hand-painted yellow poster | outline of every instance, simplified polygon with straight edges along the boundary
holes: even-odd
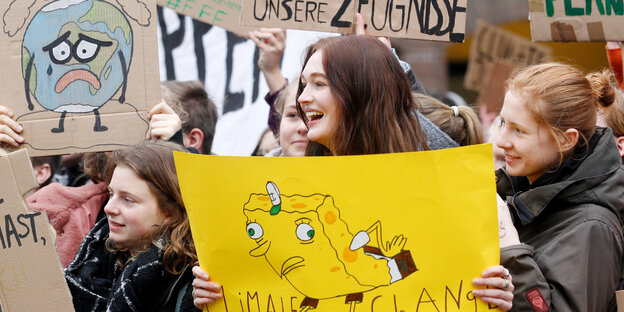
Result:
[[[204,156],[176,153],[175,158],[183,198],[187,208],[201,266],[223,287],[224,299],[208,307],[209,311],[435,311],[487,311],[489,306],[473,296],[471,280],[486,268],[499,263],[497,214],[494,176],[490,144],[438,151],[364,156],[285,158]]]

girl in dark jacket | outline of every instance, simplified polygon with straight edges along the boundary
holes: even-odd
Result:
[[[571,66],[557,63],[548,63],[529,67],[515,74],[510,81],[501,113],[502,125],[497,145],[504,150],[506,166],[497,172],[497,187],[499,195],[507,201],[521,243],[501,249],[501,263],[511,271],[515,287],[513,307],[519,311],[616,311],[615,291],[623,286],[622,268],[624,256],[622,229],[622,211],[624,200],[624,174],[619,153],[610,129],[595,127],[597,106],[609,107],[613,103],[615,94],[607,72],[585,76],[581,71]],[[508,233],[516,234],[513,226]]]
[[[187,215],[181,197],[175,169],[172,150],[184,151],[179,145],[165,142],[147,142],[114,153],[112,157],[115,167],[109,186],[110,199],[104,208],[106,218],[97,223],[83,242],[75,258],[64,272],[71,292],[76,311],[199,311],[193,306],[191,292],[192,273],[190,269],[197,261]]]

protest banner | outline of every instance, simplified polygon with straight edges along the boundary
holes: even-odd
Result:
[[[620,0],[529,0],[531,32],[533,41],[558,41],[562,42],[579,41],[624,41],[624,2]]]
[[[0,210],[3,221],[0,225],[0,304],[3,312],[30,311],[74,311],[70,293],[64,277],[63,270],[55,247],[52,229],[44,212],[31,213],[27,210],[27,206],[22,197],[26,192],[37,186],[28,154],[26,150],[20,150],[6,155],[0,155]]]
[[[471,281],[486,268],[499,263],[499,255],[496,196],[491,144],[436,151],[377,155],[302,158],[226,157],[174,153],[179,180],[201,266],[223,287],[224,299],[208,307],[208,311],[308,311],[349,311],[368,309],[382,311],[487,311],[489,306],[473,296]]]
[[[481,91],[477,100],[478,105],[485,105],[487,112],[494,112],[498,114],[502,108],[506,91],[506,83],[512,72],[512,68],[511,64],[501,61],[497,61],[492,66],[492,67],[488,82]]]
[[[354,33],[353,23],[356,11],[362,14],[367,27],[367,32],[372,35],[414,39],[460,42],[464,40],[466,17],[466,0],[421,0],[387,0],[379,1],[361,0],[357,1],[349,0],[330,1],[324,0],[242,0],[242,7],[241,24],[246,25],[308,30],[343,33]]]
[[[8,106],[15,113],[15,118],[24,128],[25,147],[29,149],[31,156],[38,156],[77,152],[111,150],[134,144],[145,138],[147,129],[146,112],[161,99],[160,93],[157,48],[155,0],[120,1],[104,0],[60,0],[52,2],[12,0],[0,2],[0,12],[3,16],[0,43],[1,66],[4,74],[0,76],[0,105]]]
[[[481,91],[486,87],[491,75],[493,64],[499,61],[508,63],[515,67],[520,66],[526,66],[543,62],[549,59],[551,52],[549,48],[539,44],[534,43],[527,39],[512,33],[496,26],[480,21],[477,26],[471,48],[467,71],[464,80],[464,88],[475,91]]]
[[[242,0],[157,0],[157,5],[172,9],[181,14],[206,23],[217,26],[243,37],[246,37],[248,32],[256,28],[254,27],[241,26],[240,21]]]

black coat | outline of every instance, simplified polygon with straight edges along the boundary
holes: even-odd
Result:
[[[86,237],[72,262],[65,270],[66,279],[73,298],[73,302],[76,312],[89,311],[199,311],[193,304],[191,283],[193,279],[190,266],[186,268],[182,274],[176,275],[166,272],[162,263],[162,250],[152,245],[121,271],[116,263],[117,256],[106,249],[105,244],[109,234],[107,218],[98,222]]]

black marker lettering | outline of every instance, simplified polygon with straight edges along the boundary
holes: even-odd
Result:
[[[285,9],[286,13],[286,17],[285,17],[280,20],[290,20],[292,17],[293,13],[291,8],[289,2],[292,2],[292,0],[283,0],[282,3],[282,7]]]
[[[262,17],[258,17],[257,12],[257,3],[263,0],[255,0],[254,3],[254,18],[259,21],[263,21],[265,19],[267,12],[269,4],[268,5],[268,0],[265,0],[264,11]]]
[[[11,246],[11,235],[15,235],[14,236],[18,244],[18,246],[22,246],[21,241],[16,228],[15,227],[14,223],[10,214],[5,215],[5,226],[6,236],[8,248],[12,247]]]
[[[350,21],[342,21],[341,19],[345,12],[347,8],[350,4],[352,0],[343,0],[343,2],[341,6],[335,16],[333,17],[330,25],[334,27],[346,28],[351,27],[352,22]]]
[[[297,12],[299,12],[303,10],[299,8],[299,4],[301,3],[305,3],[301,0],[295,0],[295,16],[294,20],[297,22],[303,22],[303,20],[301,20],[297,19]]]
[[[316,2],[308,1],[306,4],[306,11],[305,18],[307,22],[308,20],[308,15],[309,15],[311,20],[315,22],[313,12],[317,9],[318,5]],[[312,4],[312,9],[311,7]]]

